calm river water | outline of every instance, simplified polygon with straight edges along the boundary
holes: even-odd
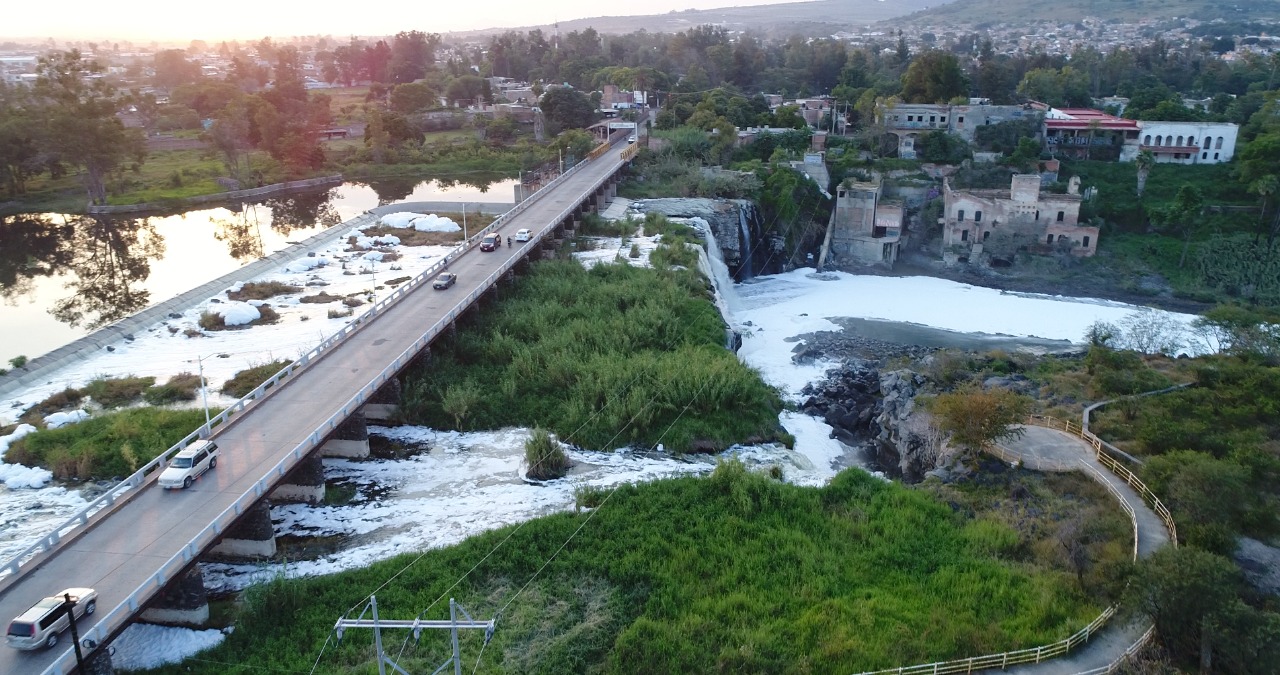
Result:
[[[425,201],[512,203],[516,180],[503,180],[480,186],[413,179],[385,179],[366,183],[347,183],[329,190],[284,195],[256,203],[194,210],[175,215],[131,218],[104,218],[59,214],[25,214],[0,218],[0,365],[21,354],[31,359],[146,307],[179,294],[382,204]]]

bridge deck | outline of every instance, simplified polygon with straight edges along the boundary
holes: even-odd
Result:
[[[215,434],[223,453],[216,469],[205,474],[190,489],[167,493],[149,482],[133,498],[76,539],[51,552],[48,559],[13,583],[0,597],[0,621],[6,623],[42,597],[72,586],[88,586],[99,590],[98,613],[79,622],[82,634],[124,601],[221,514],[247,492],[357,393],[424,335],[427,330],[451,312],[506,261],[526,255],[531,244],[518,244],[485,254],[474,248],[450,263],[450,270],[460,275],[457,285],[445,291],[434,291],[425,284],[385,310],[358,331],[284,382],[278,391],[252,406]],[[624,143],[566,177],[564,182],[531,198],[523,211],[514,215],[498,229],[504,237],[523,227],[537,233],[555,227],[559,215],[589,197],[599,182],[615,173],[623,162]],[[0,647],[0,673],[39,673],[68,651],[70,636],[65,633],[56,649],[29,653]]]

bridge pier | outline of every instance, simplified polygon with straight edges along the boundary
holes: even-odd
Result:
[[[150,623],[198,628],[206,625],[209,618],[208,598],[199,566],[194,564],[187,572],[170,582],[139,616],[139,620]]]
[[[370,454],[366,418],[362,412],[357,411],[340,424],[331,435],[322,445],[320,451],[322,456],[331,457],[354,458],[367,458]]]
[[[375,392],[361,410],[367,421],[386,423],[395,421],[399,405],[402,400],[402,392],[401,383],[398,378],[392,378]]]
[[[312,453],[300,461],[298,465],[287,474],[282,481],[267,497],[273,501],[300,502],[314,504],[324,501],[325,491],[325,482],[323,464],[320,456],[316,453]]]
[[[256,503],[230,528],[225,536],[208,551],[210,556],[236,559],[251,558],[269,558],[276,554],[276,546],[268,502],[264,500]]]

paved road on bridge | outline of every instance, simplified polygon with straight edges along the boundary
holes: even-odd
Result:
[[[148,482],[133,498],[88,531],[53,552],[39,568],[25,574],[0,596],[0,621],[7,623],[39,599],[68,587],[85,586],[99,590],[98,612],[79,623],[83,631],[127,598],[204,529],[364,387],[507,260],[526,254],[527,243],[484,254],[475,247],[448,265],[460,278],[453,288],[438,292],[423,284],[324,355],[285,381],[278,391],[252,406],[214,434],[223,452],[217,468],[205,474],[191,489],[167,492]],[[555,226],[556,216],[579,203],[596,183],[621,167],[624,142],[567,177],[563,183],[535,195],[527,207],[499,228],[504,237],[526,227],[537,233]],[[26,652],[0,647],[0,674],[39,674],[70,646],[70,634],[64,634],[56,649]]]

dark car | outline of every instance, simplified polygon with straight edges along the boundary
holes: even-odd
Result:
[[[493,251],[499,248],[501,244],[501,237],[496,234],[486,234],[482,240],[480,246],[480,250],[483,252],[488,252]]]
[[[432,285],[434,289],[441,290],[448,289],[456,283],[457,275],[449,272],[443,272],[436,277]]]

